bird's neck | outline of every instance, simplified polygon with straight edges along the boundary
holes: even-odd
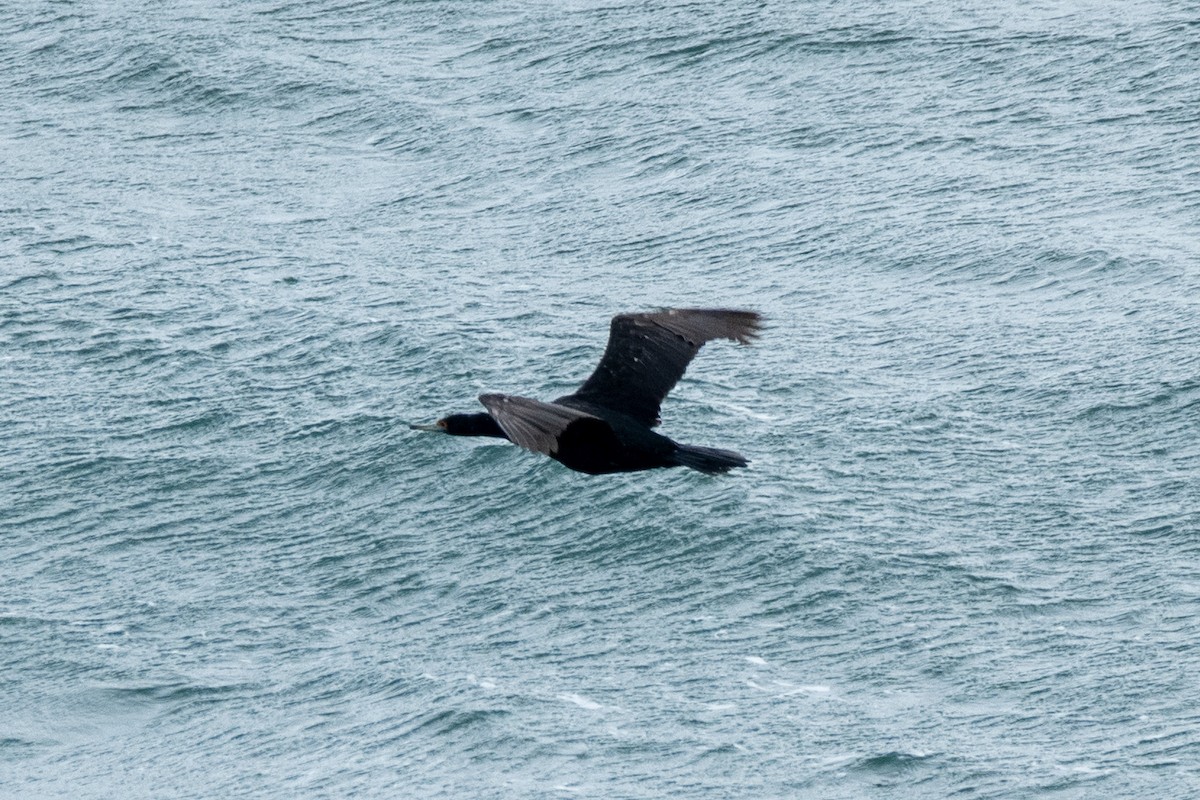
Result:
[[[487,413],[463,415],[463,424],[452,433],[465,436],[480,436],[502,438],[507,439],[508,437],[493,418]]]

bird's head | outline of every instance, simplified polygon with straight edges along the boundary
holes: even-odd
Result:
[[[448,432],[448,425],[447,420],[443,418],[432,424],[423,424],[413,423],[409,425],[410,429],[429,432]]]
[[[452,414],[442,418],[431,424],[411,424],[410,429],[438,432],[461,436],[489,436],[506,438],[493,418],[484,412],[476,414]]]

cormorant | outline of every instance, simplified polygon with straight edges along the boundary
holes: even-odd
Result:
[[[547,455],[574,470],[594,475],[683,465],[712,475],[749,464],[743,456],[732,451],[681,444],[651,430],[660,423],[659,407],[704,343],[720,337],[748,345],[761,331],[761,315],[751,311],[720,309],[668,309],[657,312],[621,314],[612,319],[608,344],[598,366],[577,391],[548,403],[513,395],[483,394],[479,398],[488,413],[452,414],[431,425],[411,425],[413,429],[439,431],[453,435],[503,437],[527,449]]]

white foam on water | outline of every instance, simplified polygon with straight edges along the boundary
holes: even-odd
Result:
[[[601,704],[575,693],[565,693],[558,695],[558,699],[568,702],[588,710],[598,710],[605,707]]]

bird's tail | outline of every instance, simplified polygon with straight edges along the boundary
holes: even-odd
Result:
[[[732,451],[705,447],[679,444],[674,455],[676,464],[694,469],[709,474],[717,474],[726,472],[733,468],[747,466],[749,461],[741,455]]]

